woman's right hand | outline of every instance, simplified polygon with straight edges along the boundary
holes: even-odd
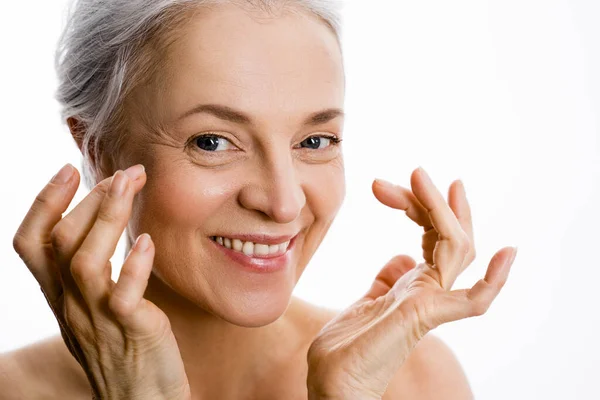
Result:
[[[148,234],[140,235],[126,259],[117,282],[112,281],[110,259],[130,217],[133,199],[147,181],[144,168],[140,165],[121,171],[99,183],[73,210],[63,217],[77,190],[80,178],[76,169],[67,164],[39,194],[21,224],[13,240],[13,246],[36,279],[58,321],[63,339],[71,353],[82,366],[90,382],[94,398],[107,399],[191,399],[190,388],[180,353],[167,316],[154,304],[143,298],[152,268],[155,248]]]

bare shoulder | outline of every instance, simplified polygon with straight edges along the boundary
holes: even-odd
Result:
[[[430,333],[420,341],[389,385],[383,400],[411,399],[426,400],[442,399],[451,400],[473,400],[473,395],[466,376],[457,358],[448,346],[439,338]]]
[[[89,399],[91,395],[90,388],[85,373],[69,352],[61,337],[55,336],[0,355],[0,386],[2,390],[0,394],[0,400],[37,399]]]
[[[13,358],[8,356],[7,354],[0,354],[0,387],[3,391],[0,391],[0,400],[17,399],[25,399],[27,394],[23,389],[22,385],[17,384],[22,380],[21,375]]]

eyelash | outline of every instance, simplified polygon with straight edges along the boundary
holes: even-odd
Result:
[[[209,153],[215,154],[220,152],[211,151],[207,151],[196,146],[195,144],[198,139],[206,137],[216,137],[227,141],[233,144],[229,139],[222,135],[221,135],[214,133],[204,133],[206,134],[201,134],[197,136],[190,138],[186,144],[186,148],[187,147],[195,146],[194,150],[198,150],[202,152],[203,153]]]
[[[318,137],[327,139],[331,141],[331,145],[324,149],[316,149],[322,151],[326,150],[331,147],[335,147],[340,145],[343,139],[340,138],[334,135],[313,135],[306,138],[301,142],[303,142],[314,137]],[[186,145],[189,146],[195,145],[197,139],[205,137],[215,137],[220,138],[226,140],[231,143],[231,140],[221,135],[214,133],[206,133],[191,138]],[[220,153],[213,151],[207,151],[197,147],[197,150],[201,150],[204,153]]]
[[[330,150],[335,147],[339,145],[342,141],[342,139],[334,135],[313,135],[304,139],[301,143],[309,139],[317,137],[326,139],[330,140],[331,144],[331,145],[323,149],[319,149],[301,148],[300,146],[301,149],[317,151],[325,151]]]

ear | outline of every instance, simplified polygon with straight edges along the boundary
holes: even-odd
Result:
[[[85,129],[82,123],[77,119],[73,117],[69,117],[67,120],[67,123],[72,136],[83,155],[84,154],[83,149],[83,140],[85,132]]]
[[[101,155],[100,165],[97,165],[95,155],[94,148],[88,150],[90,156],[89,161],[96,175],[96,181],[99,182],[105,178],[112,175],[114,172],[114,163],[111,157],[105,152],[100,149]],[[84,148],[84,138],[86,131],[85,125],[75,117],[68,117],[67,122],[71,134],[77,145],[82,155],[85,156],[86,152]]]

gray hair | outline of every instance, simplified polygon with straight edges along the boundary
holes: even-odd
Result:
[[[67,22],[59,41],[55,56],[55,66],[59,82],[56,97],[61,107],[61,116],[63,123],[72,117],[79,124],[70,127],[83,155],[82,171],[85,185],[90,189],[104,178],[101,168],[101,157],[103,153],[116,154],[123,142],[126,130],[123,106],[126,97],[137,85],[150,76],[159,68],[161,63],[144,50],[149,46],[153,51],[165,49],[172,37],[172,30],[184,21],[192,8],[231,2],[268,12],[286,6],[311,12],[329,26],[339,41],[341,25],[340,0],[73,0],[67,11]]]

